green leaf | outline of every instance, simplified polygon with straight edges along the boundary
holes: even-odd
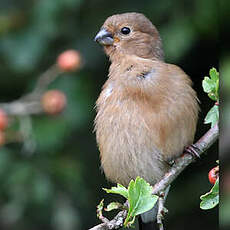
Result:
[[[136,216],[145,212],[148,211],[153,208],[158,199],[158,196],[154,195],[152,195],[152,188],[149,183],[148,183],[143,179],[139,177],[137,177],[135,181],[133,180],[130,181],[128,189],[127,189],[123,186],[121,184],[117,184],[117,187],[112,187],[111,189],[107,189],[103,188],[107,193],[119,194],[128,199],[129,203],[129,208],[127,216],[124,223],[124,226],[127,227],[131,226],[134,222]],[[116,202],[112,202],[107,206],[106,211],[110,211],[116,209],[123,208],[121,204]],[[104,205],[100,205],[98,209],[98,211],[99,215],[102,211],[101,208]]]
[[[214,105],[210,110],[206,116],[204,122],[206,124],[211,123],[211,127],[212,127],[218,122],[219,118],[219,107],[216,105]]]
[[[217,96],[213,93],[212,92],[208,94],[209,98],[210,98],[215,101],[217,101]]]
[[[120,184],[117,184],[117,187],[113,187],[110,189],[109,189],[104,188],[102,189],[108,193],[118,194],[121,195],[127,199],[128,199],[128,191],[125,187]]]
[[[108,212],[116,209],[120,209],[122,206],[122,204],[118,202],[111,202],[105,209],[105,211],[109,211]]]
[[[211,193],[209,194],[205,194],[205,199],[203,196],[203,199],[200,204],[200,208],[204,210],[206,210],[214,208],[219,202],[219,194],[215,194]]]
[[[148,183],[143,179],[139,177],[137,177],[135,181],[131,180],[128,189],[128,193],[129,209],[126,220],[125,221],[124,226],[128,226],[130,223],[130,218],[132,223],[133,222],[135,217],[136,216],[145,212],[148,211],[153,208],[158,199],[158,196],[154,195],[152,195],[152,188],[149,183]]]
[[[204,92],[209,93],[213,91],[215,91],[216,85],[215,86],[215,81],[214,81],[208,77],[205,77],[203,81],[202,80],[202,84],[204,91]]]
[[[217,101],[219,100],[219,74],[215,68],[212,68],[209,73],[210,77],[204,77],[204,81],[203,79],[202,84],[204,92],[208,93],[208,95],[212,100]]]
[[[219,74],[215,68],[214,68],[210,69],[209,76],[210,74],[210,76],[213,81],[218,81],[219,79]]]
[[[212,192],[215,193],[219,193],[219,179],[217,179],[212,189]]]
[[[97,206],[97,216],[98,218],[103,215],[102,214],[102,213],[104,205],[104,200],[103,198]]]
[[[213,208],[217,205],[218,205],[219,201],[219,179],[217,179],[215,184],[211,190],[207,193],[201,196],[200,199],[202,200],[200,204],[200,208],[204,210],[212,209]]]

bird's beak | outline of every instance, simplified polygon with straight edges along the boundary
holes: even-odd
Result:
[[[112,34],[108,31],[106,29],[102,28],[98,33],[94,39],[94,41],[95,41],[102,45],[107,46],[112,45],[114,41]]]

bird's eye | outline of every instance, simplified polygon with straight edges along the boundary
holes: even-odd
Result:
[[[121,29],[121,33],[125,35],[129,34],[131,32],[130,28],[126,27],[124,27]]]

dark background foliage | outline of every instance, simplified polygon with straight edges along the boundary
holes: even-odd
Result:
[[[18,98],[32,89],[39,75],[55,62],[59,53],[67,49],[76,49],[80,51],[84,60],[84,66],[79,72],[64,74],[48,87],[62,90],[68,97],[68,107],[61,115],[54,117],[49,117],[45,115],[37,115],[32,117],[33,130],[31,137],[36,145],[35,150],[31,151],[20,143],[12,143],[0,148],[0,229],[7,230],[33,230],[44,229],[63,230],[86,229],[98,223],[95,212],[96,206],[105,194],[101,188],[110,186],[100,171],[99,155],[93,131],[93,120],[95,116],[94,105],[103,83],[106,79],[109,63],[100,46],[92,40],[106,18],[112,14],[135,11],[144,13],[158,28],[162,37],[166,61],[180,66],[192,79],[199,98],[201,102],[200,118],[196,138],[200,137],[210,126],[203,124],[203,120],[212,103],[202,91],[201,83],[204,76],[208,74],[210,67],[218,67],[219,46],[218,39],[218,2],[214,0],[148,0],[144,1],[134,0],[118,0],[114,1],[98,0],[0,0],[0,102],[9,102]],[[199,209],[199,197],[211,188],[207,178],[207,173],[215,164],[218,149],[216,144],[209,150],[209,154],[203,157],[191,166],[173,183],[167,204],[169,214],[166,219],[167,229],[209,229],[214,230],[218,229],[218,210],[203,211]],[[230,60],[224,52],[223,59],[227,67]],[[227,20],[222,19],[222,27],[227,26]],[[12,125],[17,129],[17,118]],[[222,18],[228,17],[226,12]],[[223,31],[227,36],[228,31]]]

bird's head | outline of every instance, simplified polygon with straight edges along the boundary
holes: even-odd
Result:
[[[162,49],[161,40],[158,32],[154,25],[143,14],[137,13],[125,13],[111,16],[107,18],[94,40],[103,45],[106,53],[112,61],[116,58],[120,58],[121,55],[135,55],[139,57],[151,59],[163,59],[163,53]]]

